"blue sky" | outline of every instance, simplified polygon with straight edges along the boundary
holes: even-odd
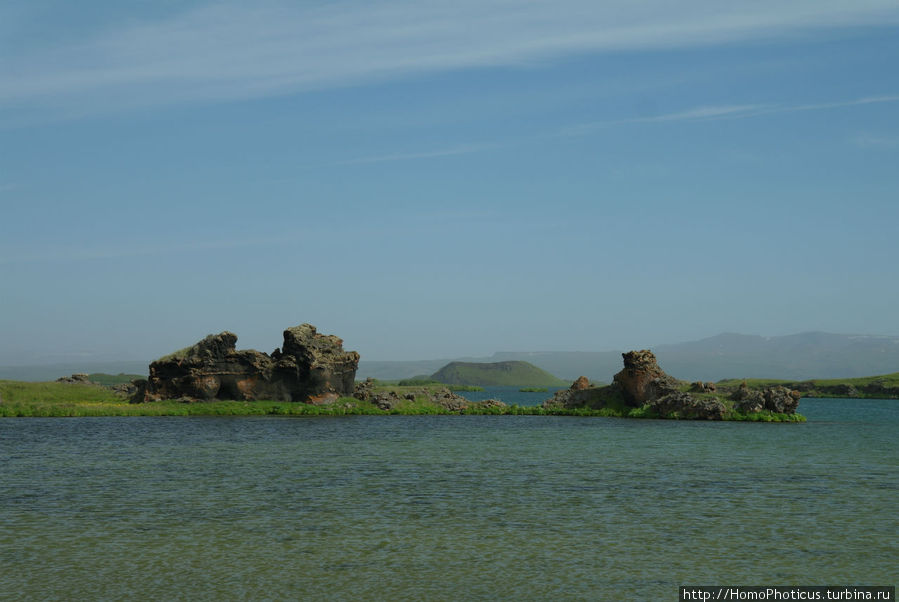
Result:
[[[340,336],[366,359],[407,359],[483,355],[502,350],[606,350],[696,339],[725,331],[775,335],[811,330],[899,335],[896,225],[899,221],[899,5],[892,1],[707,2],[537,1],[216,3],[212,2],[5,2],[0,14],[0,364],[152,358],[226,328],[240,335],[239,346],[271,351],[285,327],[307,321]]]

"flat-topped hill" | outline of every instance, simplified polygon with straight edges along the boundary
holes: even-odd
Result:
[[[506,361],[491,363],[459,362],[451,362],[429,377],[433,380],[452,385],[503,386],[526,386],[539,387],[566,386],[566,382],[547,372],[525,361]]]

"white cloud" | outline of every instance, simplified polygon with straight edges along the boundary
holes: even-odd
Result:
[[[482,145],[472,144],[468,145],[436,150],[407,153],[398,153],[364,157],[338,162],[337,165],[351,165],[375,163],[432,158],[461,155],[484,151],[497,146],[495,145]]]
[[[573,53],[717,44],[785,34],[809,28],[899,23],[899,7],[894,0],[806,0],[786,3],[770,0],[741,3],[700,0],[687,2],[612,0],[455,0],[451,2],[401,0],[392,2],[333,2],[299,6],[280,2],[212,4],[159,21],[133,24],[78,43],[0,59],[0,108],[78,113],[94,113],[139,106],[260,97],[403,77],[417,73],[486,66],[522,64]]]
[[[586,134],[594,130],[630,124],[665,122],[688,121],[700,121],[727,118],[744,117],[764,109],[765,105],[725,105],[723,106],[702,106],[682,111],[652,116],[585,123],[567,127],[561,133],[565,135],[579,135]]]
[[[740,119],[781,113],[828,110],[871,104],[899,102],[899,95],[883,95],[849,100],[807,104],[788,104],[703,106],[677,112],[654,116],[585,123],[566,127],[559,134],[564,135],[583,135],[599,129],[631,124],[688,121],[702,121],[722,119]]]

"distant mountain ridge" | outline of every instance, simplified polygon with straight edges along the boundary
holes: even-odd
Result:
[[[114,361],[102,362],[92,361],[79,363],[79,362],[70,361],[63,363],[5,366],[0,366],[0,379],[27,381],[49,381],[75,373],[140,374],[145,376],[148,372],[149,361]]]
[[[899,336],[845,335],[820,332],[807,332],[792,335],[769,337],[731,333],[724,333],[697,341],[651,346],[654,353],[669,374],[687,380],[719,380],[729,378],[759,378],[793,380],[852,378],[899,372]],[[525,361],[569,382],[582,375],[595,381],[610,382],[612,376],[621,369],[621,353],[630,349],[611,351],[579,352],[498,352],[488,357],[470,357],[407,361],[360,361],[357,379],[372,377],[384,380],[399,379],[433,373],[452,361],[478,362]],[[149,362],[100,362],[21,366],[0,366],[0,379],[29,380],[50,380],[77,372],[133,373],[146,374]]]
[[[817,332],[771,337],[726,333],[695,341],[651,347],[668,373],[686,380],[719,380],[729,378],[765,378],[791,380],[803,380],[819,378],[853,378],[899,372],[899,336],[846,335]],[[483,358],[461,358],[457,361],[480,362],[525,361],[570,382],[582,374],[595,381],[610,382],[613,375],[621,369],[621,353],[628,350],[588,352],[498,352]],[[382,379],[406,378],[419,374],[431,373],[452,360],[448,359],[410,362],[389,362],[367,361],[360,361],[358,378],[370,376]]]

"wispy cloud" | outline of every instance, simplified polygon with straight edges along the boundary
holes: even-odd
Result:
[[[855,136],[852,140],[852,143],[861,148],[868,149],[888,149],[899,148],[899,136],[887,136],[875,134],[866,133]]]
[[[676,112],[652,116],[592,122],[569,126],[560,131],[561,135],[575,136],[588,134],[596,130],[630,124],[731,119],[741,119],[781,113],[828,110],[873,104],[899,102],[899,95],[881,95],[848,100],[822,103],[800,104],[756,104],[713,106],[702,106]]]
[[[899,101],[899,95],[880,95],[848,100],[819,103],[788,105],[775,105],[767,109],[761,111],[757,114],[809,111],[814,111],[834,109],[865,105],[885,103],[891,103]]]
[[[484,151],[489,149],[496,148],[497,145],[480,144],[472,144],[444,149],[420,152],[388,154],[364,157],[337,162],[335,165],[353,165],[400,161],[432,158],[461,155]]]
[[[700,121],[727,118],[744,117],[764,109],[766,105],[726,105],[722,106],[702,106],[676,112],[652,116],[591,122],[569,126],[563,129],[561,135],[582,135],[600,129],[631,124],[684,121]]]
[[[600,3],[590,0],[456,0],[452,2],[395,1],[378,3],[349,1],[299,5],[280,1],[213,3],[151,22],[138,22],[60,47],[51,43],[27,54],[6,53],[0,64],[0,108],[26,115],[56,113],[91,114],[134,107],[260,97],[398,78],[418,73],[487,66],[523,64],[566,54],[730,43],[821,27],[899,23],[899,7],[894,0],[802,0],[794,2],[767,0],[738,4],[704,0],[686,2],[611,0]],[[40,24],[21,23],[21,28],[40,29]]]

